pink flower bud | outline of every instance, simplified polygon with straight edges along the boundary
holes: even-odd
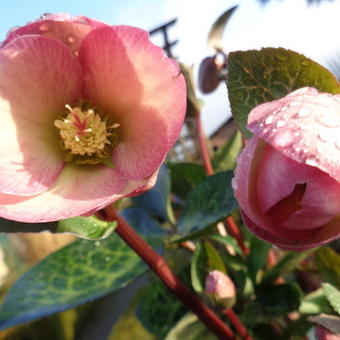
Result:
[[[84,17],[75,17],[65,14],[44,15],[36,21],[12,30],[0,47],[0,216],[9,219],[27,222],[41,222],[59,220],[93,212],[123,197],[141,193],[154,185],[160,166],[180,133],[186,110],[186,96],[185,81],[176,62],[166,57],[163,50],[150,42],[148,33],[140,29],[127,26],[113,26]]]
[[[223,63],[218,60],[217,56],[213,56],[211,57],[207,57],[200,63],[198,75],[198,86],[201,92],[206,94],[211,92],[215,90],[218,86],[221,80],[221,71],[223,67]]]
[[[340,340],[340,336],[338,333],[338,335],[333,333],[327,329],[319,325],[316,325],[315,328],[315,336],[316,340]]]
[[[229,277],[224,273],[218,270],[214,270],[209,272],[205,282],[205,292],[211,295],[217,302],[225,307],[230,308],[235,302],[235,297],[236,293],[234,284]]]
[[[315,88],[302,88],[278,100],[259,105],[250,112],[248,119],[248,129],[254,134],[239,157],[233,184],[234,190],[240,206],[245,224],[259,237],[284,249],[301,250],[312,248],[338,238],[340,234],[340,142],[339,134],[340,122],[340,95],[320,93]]]

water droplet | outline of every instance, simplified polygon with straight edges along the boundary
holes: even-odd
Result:
[[[273,141],[273,146],[275,147],[284,148],[289,146],[293,144],[296,140],[296,136],[290,131],[286,131],[276,135]]]
[[[234,191],[237,191],[238,187],[238,185],[235,177],[234,177],[231,182],[231,185]]]
[[[105,259],[106,262],[109,262],[110,261],[112,257],[110,256],[106,256]]]
[[[289,106],[283,106],[280,111],[284,112],[289,110]]]
[[[69,35],[67,39],[67,41],[71,44],[73,44],[76,40],[76,38],[74,36],[70,35]]]
[[[340,115],[337,115],[335,112],[334,114],[330,113],[326,113],[319,116],[317,116],[316,120],[322,125],[326,127],[335,128],[340,126]]]
[[[327,142],[330,141],[331,138],[328,132],[324,130],[320,130],[318,134],[318,139],[323,142]]]
[[[340,138],[338,137],[335,143],[336,148],[339,150],[340,150]]]
[[[297,117],[298,116],[299,118],[303,118],[306,117],[310,115],[311,111],[309,108],[304,107],[302,108],[298,111]]]
[[[265,124],[269,125],[273,123],[274,119],[274,117],[272,116],[268,116],[265,121]]]
[[[290,104],[290,107],[297,107],[299,104],[300,103],[296,101],[292,101]]]
[[[95,246],[100,246],[101,242],[100,244],[100,241],[95,241]]]
[[[284,127],[286,124],[287,123],[283,120],[278,120],[276,126],[279,128]]]
[[[307,158],[305,162],[307,165],[316,167],[318,164],[315,159],[313,159]]]
[[[49,25],[46,23],[44,23],[39,26],[39,30],[42,32],[47,32],[49,29]]]

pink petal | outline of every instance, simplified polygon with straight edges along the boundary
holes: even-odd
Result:
[[[290,216],[286,216],[281,206],[281,217],[276,214],[274,218],[276,224],[286,228],[301,229],[305,229],[318,228],[333,219],[334,216],[340,214],[340,184],[325,173],[318,169],[292,160],[282,154],[268,144],[265,149],[259,165],[257,183],[257,192],[260,209],[263,214],[270,213],[269,210],[292,193],[296,185],[301,184],[306,184],[306,189],[299,205]]]
[[[264,140],[286,156],[298,162],[317,167],[327,173],[340,183],[340,137],[338,132],[340,125],[340,95],[333,95],[325,93],[318,93],[318,91],[312,88],[304,88],[294,92],[287,96],[278,100],[260,105],[252,110],[248,118],[248,129]]]
[[[100,26],[106,26],[106,24],[92,20],[86,17],[79,16],[73,17],[71,15],[63,13],[55,14],[44,15],[41,19],[18,28],[16,28],[9,32],[7,39],[2,44],[3,47],[13,40],[21,36],[28,35],[38,35],[56,39],[63,43],[73,52],[77,52],[84,37],[93,29]]]
[[[183,78],[179,74],[178,68],[171,59],[166,58],[161,50],[150,43],[146,32],[130,27],[103,27],[92,31],[84,40],[78,56],[85,72],[85,96],[91,100],[116,122],[121,124],[118,131],[120,139],[120,143],[114,152],[114,161],[117,168],[124,176],[136,179],[141,179],[149,176],[159,165],[179,134],[185,113],[185,87]]]
[[[318,229],[314,229],[306,231],[298,231],[287,229],[280,231],[279,235],[273,233],[267,230],[262,228],[251,220],[243,211],[242,216],[245,223],[254,234],[260,238],[277,246],[285,250],[291,250],[300,251],[323,245],[333,240],[337,239],[340,232],[340,220],[335,219],[326,225]]]
[[[18,38],[0,50],[0,126],[1,130],[0,139],[0,192],[21,195],[32,195],[46,190],[56,179],[64,166],[63,153],[59,144],[60,138],[53,122],[63,112],[65,103],[72,103],[78,98],[81,85],[81,70],[79,64],[66,47],[54,40],[37,36],[30,36],[22,38]]]
[[[114,200],[120,198],[120,193],[127,184],[127,181],[110,168],[102,166],[97,166],[96,170],[93,166],[75,166],[67,165],[57,180],[49,190],[36,196],[26,197],[24,201],[22,197],[0,194],[0,215],[5,218],[25,222],[41,222],[52,221],[77,216],[95,208],[100,205],[108,204]]]
[[[75,166],[67,165],[57,180],[49,190],[39,195],[28,197],[0,194],[0,216],[8,219],[25,222],[48,222],[83,215],[88,215],[93,213],[117,200],[127,196],[138,191],[142,191],[154,185],[157,177],[158,169],[148,178],[141,181],[128,181],[124,178],[118,175],[116,171],[104,166]]]

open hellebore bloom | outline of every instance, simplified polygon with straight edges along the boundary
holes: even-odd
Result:
[[[151,43],[146,32],[136,28],[125,26],[112,26],[83,17],[72,17],[66,14],[46,15],[37,21],[11,31],[6,40],[0,46],[0,216],[10,219],[29,222],[52,221],[88,213],[99,209],[122,197],[145,191],[154,184],[158,170],[167,153],[179,135],[184,117],[186,101],[185,83],[176,63],[165,56],[162,50]]]
[[[259,237],[284,249],[299,250],[307,249],[323,244],[339,237],[340,233],[340,105],[340,96],[321,93],[312,88],[302,88],[281,99],[260,105],[251,111],[248,120],[248,129],[254,134],[239,157],[236,173],[233,183],[235,193],[239,202],[245,224]]]

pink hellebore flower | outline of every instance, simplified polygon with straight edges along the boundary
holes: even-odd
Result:
[[[239,157],[236,173],[233,183],[235,193],[239,202],[245,224],[259,237],[284,249],[303,250],[321,245],[339,237],[340,231],[340,142],[339,134],[340,122],[340,95],[320,93],[315,88],[302,88],[278,100],[260,105],[251,111],[248,120],[248,129],[254,134]]]
[[[316,325],[315,328],[315,336],[316,340],[340,340],[340,334],[337,334],[339,335],[333,333],[327,329],[319,325]]]
[[[165,56],[162,50],[151,43],[146,31],[126,26],[112,26],[83,17],[72,17],[65,14],[45,15],[39,20],[11,31],[0,49],[0,214],[3,218],[27,222],[52,221],[88,213],[99,209],[125,196],[142,192],[153,186],[161,163],[179,135],[184,117],[186,101],[185,83],[176,63]]]

